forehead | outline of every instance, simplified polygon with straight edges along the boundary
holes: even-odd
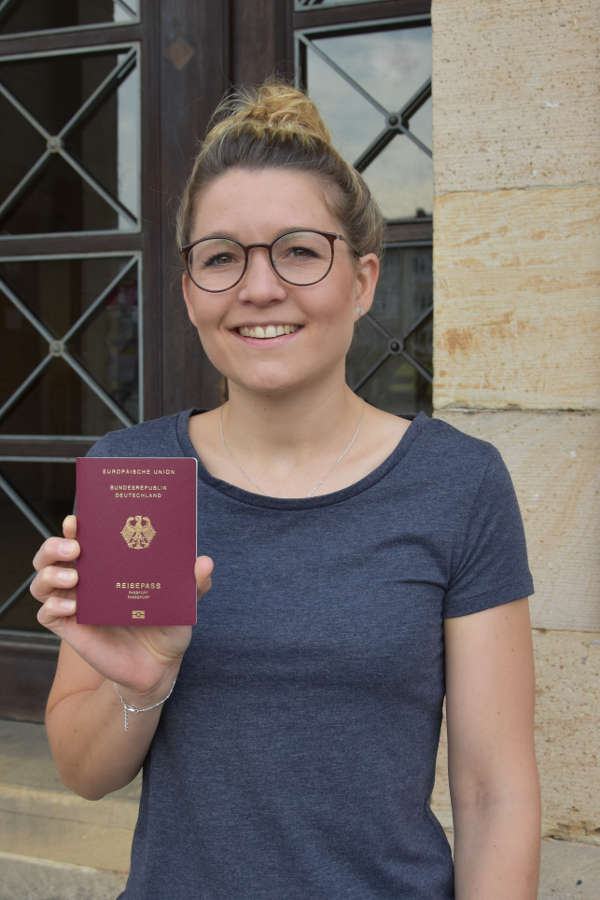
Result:
[[[297,226],[312,227],[324,230],[340,230],[340,224],[332,211],[328,188],[318,176],[291,169],[274,168],[257,170],[233,169],[216,178],[200,194],[195,200],[192,230],[194,239],[208,232],[222,231],[229,234],[239,234],[256,231],[265,236],[265,232],[275,233],[279,230]]]

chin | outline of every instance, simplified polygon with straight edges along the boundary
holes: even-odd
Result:
[[[281,396],[302,386],[295,382],[291,382],[287,379],[283,380],[275,377],[269,378],[267,377],[250,381],[236,377],[235,375],[226,375],[227,381],[231,384],[235,385],[241,391],[264,396]]]

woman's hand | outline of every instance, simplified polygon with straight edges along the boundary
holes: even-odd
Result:
[[[37,617],[39,622],[69,644],[77,654],[102,676],[121,685],[127,693],[127,700],[135,704],[164,689],[176,677],[182,659],[191,639],[191,626],[156,627],[152,626],[128,626],[114,627],[78,624],[76,620],[78,572],[74,566],[81,550],[76,539],[77,527],[76,516],[70,515],[63,521],[63,538],[52,537],[45,541],[34,557],[33,564],[37,573],[30,587],[31,594],[42,604]],[[213,564],[209,557],[203,556],[196,560],[195,575],[200,596],[210,589]]]

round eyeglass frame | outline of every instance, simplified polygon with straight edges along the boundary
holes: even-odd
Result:
[[[195,285],[201,290],[213,293],[220,293],[231,289],[241,282],[247,270],[249,259],[249,251],[254,248],[263,248],[267,250],[271,266],[276,275],[285,282],[297,286],[310,286],[318,283],[327,277],[333,265],[334,257],[334,243],[336,239],[344,241],[355,256],[359,255],[350,245],[347,240],[342,234],[314,229],[303,229],[297,228],[279,235],[269,244],[265,243],[254,243],[246,245],[232,238],[218,235],[200,239],[181,247],[180,252],[184,260],[187,274]],[[314,281],[308,282],[295,282],[282,275],[278,270],[274,262],[272,253],[273,247],[279,240],[295,233],[309,233],[321,235],[329,240],[330,250],[330,262],[324,274]],[[190,270],[189,259],[190,252],[196,245],[209,240],[217,240],[223,239],[237,245],[243,250],[245,255],[243,268],[238,278],[228,287],[215,289],[204,287],[195,280]]]

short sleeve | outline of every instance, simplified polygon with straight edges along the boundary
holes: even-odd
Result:
[[[523,524],[514,488],[508,471],[498,451],[489,444],[490,456],[474,498],[466,515],[466,522],[454,553],[454,563],[445,599],[444,613],[447,618],[465,615],[530,595],[533,591],[533,580],[529,569]]]

